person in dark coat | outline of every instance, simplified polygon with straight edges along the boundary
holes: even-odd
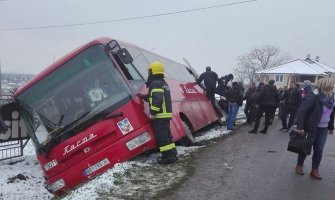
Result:
[[[297,114],[296,120],[297,124],[297,128],[298,134],[303,135],[308,132],[308,137],[313,141],[313,145],[312,168],[310,174],[311,177],[318,180],[322,179],[319,172],[319,167],[321,162],[323,151],[327,138],[328,133],[332,133],[330,129],[329,125],[334,124],[334,121],[330,121],[331,119],[330,115],[333,111],[334,107],[334,97],[333,90],[335,81],[329,78],[318,79],[317,88],[317,94],[313,94],[311,86],[304,82],[305,87],[304,90],[305,95],[299,108]],[[304,175],[303,166],[305,160],[307,156],[303,154],[298,154],[297,164],[295,170],[296,174],[300,175]]]
[[[219,81],[218,75],[213,71],[211,71],[211,67],[210,66],[206,67],[206,72],[202,73],[197,80],[197,83],[200,84],[203,80],[204,82],[206,93],[206,95],[211,102],[214,108],[215,106],[216,108],[215,99],[215,91],[217,84]]]
[[[221,79],[225,85],[228,85],[229,82],[234,79],[234,78],[233,74],[230,74],[220,77],[220,81]]]
[[[284,130],[288,131],[290,128],[292,124],[294,119],[295,119],[296,113],[300,105],[302,98],[301,92],[297,87],[296,89],[296,85],[294,81],[291,81],[289,89],[285,91],[281,98],[281,101],[284,101],[284,106],[281,114],[282,128],[279,130]],[[287,118],[289,114],[289,121],[287,125]]]
[[[250,96],[254,93],[256,92],[256,87],[254,82],[251,82],[249,85],[249,87],[244,97],[244,100],[246,100],[246,104],[244,109],[244,113],[245,113],[247,119],[246,122],[247,124],[251,124],[255,119],[253,119],[251,114],[249,113],[251,108],[251,103]]]
[[[281,119],[283,113],[284,107],[284,100],[281,100],[279,105],[279,107],[278,118]],[[282,91],[277,90],[279,91],[280,99],[282,99],[282,98],[284,94],[287,89],[287,86],[285,86],[280,90]]]
[[[261,89],[259,98],[260,100],[260,104],[255,123],[254,129],[248,132],[256,134],[260,123],[260,121],[264,113],[265,113],[265,127],[259,132],[266,134],[267,132],[268,127],[270,124],[271,117],[274,109],[278,106],[280,100],[279,93],[277,90],[276,86],[274,85],[275,81],[274,80],[270,80],[268,85],[266,85]]]
[[[228,113],[228,104],[229,104],[226,98],[227,97],[229,92],[231,88],[232,87],[227,86],[224,81],[220,80],[219,79],[219,83],[216,89],[215,90],[215,94],[216,94],[220,96],[220,100],[218,102],[218,106],[226,113]]]

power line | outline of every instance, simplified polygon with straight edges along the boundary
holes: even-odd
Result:
[[[109,23],[127,21],[137,20],[149,18],[165,16],[170,15],[192,12],[203,10],[212,9],[220,7],[224,7],[253,2],[257,1],[259,0],[247,0],[245,1],[236,2],[232,3],[222,4],[212,6],[197,8],[184,10],[178,11],[155,14],[151,15],[134,17],[117,19],[111,20],[101,21],[91,22],[81,23],[67,24],[59,25],[39,26],[27,27],[7,28],[0,28],[0,31],[4,31],[23,30],[46,29],[53,28],[59,28],[68,27],[81,26],[98,24]]]

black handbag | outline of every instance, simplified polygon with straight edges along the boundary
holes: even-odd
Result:
[[[309,136],[308,133],[304,133],[304,135],[299,135],[297,130],[296,129],[292,129],[290,132],[290,138],[287,149],[288,151],[300,154],[309,155],[311,154],[312,144],[313,146],[313,141],[311,137],[307,137]]]

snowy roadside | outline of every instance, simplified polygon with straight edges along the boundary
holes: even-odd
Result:
[[[191,172],[188,163],[192,156],[201,146],[189,147],[184,147],[178,146],[177,150],[180,158],[177,164],[165,166],[156,164],[156,159],[159,155],[158,153],[144,154],[126,162],[117,164],[111,169],[99,176],[82,185],[62,199],[76,200],[87,199],[147,199],[154,198],[164,190],[175,186],[186,176]],[[0,177],[0,200],[5,199],[57,199],[44,188],[44,180],[41,168],[36,158],[32,144],[29,142],[24,151],[24,157],[13,159],[6,161],[0,162],[0,170],[3,174]],[[229,133],[224,127],[214,127],[210,129],[200,132],[196,138],[196,142],[209,141],[213,140]]]

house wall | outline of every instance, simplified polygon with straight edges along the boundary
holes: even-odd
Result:
[[[288,86],[291,80],[291,78],[289,74],[262,74],[261,76],[260,74],[260,82],[269,83],[267,82],[271,79],[275,80],[275,84],[277,87],[277,88],[285,86]],[[282,76],[282,79],[279,77]],[[276,76],[278,75],[278,77]]]
[[[289,87],[291,80],[295,80],[295,78],[293,75],[287,74],[263,74],[261,75],[260,76],[260,82],[269,83],[267,82],[271,79],[275,80],[275,84],[277,87],[277,88],[285,86]],[[311,85],[316,85],[319,78],[326,77],[324,76],[320,76],[316,75],[315,77],[315,81],[311,83],[313,84]],[[330,73],[330,78],[335,79],[335,75],[333,72],[331,75]],[[303,83],[303,81],[297,81],[298,84],[302,85]],[[284,78],[279,78],[279,76],[281,76]],[[294,75],[297,76],[301,76],[299,75]]]

